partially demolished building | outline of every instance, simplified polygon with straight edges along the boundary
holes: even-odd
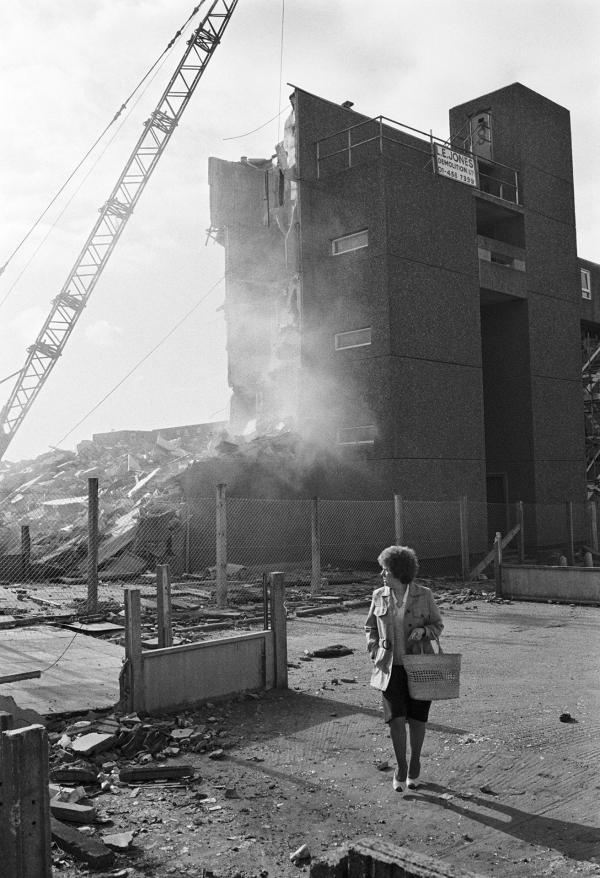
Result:
[[[585,501],[586,469],[582,421],[581,332],[600,337],[600,266],[577,257],[569,111],[517,82],[451,109],[449,140],[443,141],[383,117],[372,118],[295,88],[283,140],[272,159],[210,160],[211,234],[226,249],[226,311],[233,432],[268,430],[281,423],[338,454],[343,479],[329,471],[326,490],[343,497],[388,496],[394,489],[406,497],[437,500],[462,496],[484,503],[522,500],[538,507],[537,538],[544,540],[543,504]]]

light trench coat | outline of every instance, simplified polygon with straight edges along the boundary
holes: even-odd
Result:
[[[373,592],[371,604],[365,625],[368,652],[372,659],[373,663],[370,685],[381,690],[386,690],[391,676],[394,650],[394,634],[392,596],[390,586],[384,585]],[[439,638],[444,626],[441,615],[430,589],[413,582],[409,584],[405,602],[404,625],[404,636],[407,653],[424,652],[430,654],[434,652],[430,640]],[[426,637],[408,644],[409,635],[416,628],[425,628]]]

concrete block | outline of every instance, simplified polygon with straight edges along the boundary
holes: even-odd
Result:
[[[89,756],[112,748],[116,741],[116,735],[112,734],[96,733],[90,733],[81,736],[72,742],[70,748],[73,752],[83,756]]]
[[[344,845],[320,855],[311,862],[309,874],[310,878],[347,878],[348,874],[348,846]]]
[[[50,810],[53,817],[59,820],[76,823],[85,824],[92,822],[96,816],[96,812],[94,806],[83,805],[73,802],[62,801],[54,797],[50,802]]]
[[[347,878],[363,878],[367,875],[371,878],[484,878],[481,875],[462,869],[443,860],[417,853],[405,847],[398,846],[379,838],[365,838],[349,844]]]
[[[194,770],[192,766],[188,764],[178,765],[170,765],[160,764],[158,765],[151,765],[135,766],[121,769],[119,773],[119,777],[121,781],[132,783],[136,783],[145,781],[178,779],[194,775]]]
[[[74,828],[62,823],[55,818],[51,816],[51,829],[53,841],[62,849],[77,859],[81,860],[98,869],[109,867],[113,864],[115,857],[114,853],[105,845],[96,839],[84,835]]]
[[[74,766],[64,765],[55,768],[50,771],[50,779],[57,783],[62,783],[70,785],[76,785],[80,784],[89,785],[97,783],[97,771],[79,766]]]

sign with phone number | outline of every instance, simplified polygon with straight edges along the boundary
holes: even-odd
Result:
[[[453,149],[436,143],[434,145],[437,173],[466,184],[477,187],[477,172],[475,160],[472,156],[463,153]]]

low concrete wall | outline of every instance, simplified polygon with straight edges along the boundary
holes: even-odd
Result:
[[[569,603],[600,604],[600,568],[580,567],[564,567],[533,565],[516,565],[502,564],[502,597],[520,600],[555,600]]]
[[[144,697],[144,710],[150,713],[175,710],[196,703],[245,691],[274,688],[275,680],[273,631],[267,630],[256,633],[251,633],[199,643],[189,644],[142,652],[142,665],[141,674]]]

